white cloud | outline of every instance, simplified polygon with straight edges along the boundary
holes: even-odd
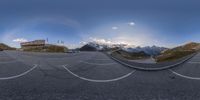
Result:
[[[133,43],[128,40],[126,40],[119,38],[114,38],[110,39],[96,38],[90,37],[88,42],[92,42],[100,44],[112,45],[117,44],[125,44],[131,46],[132,46],[134,45],[130,43]],[[84,43],[86,43],[85,41]]]
[[[130,22],[128,23],[130,26],[134,26],[136,24],[134,22]]]
[[[73,44],[66,44],[65,46],[70,49],[75,49],[83,45]]]
[[[81,41],[80,44],[83,45],[87,44],[87,42],[83,41]]]
[[[99,44],[112,44],[113,42],[109,40],[98,38],[96,38],[90,37],[89,40],[90,38],[89,42],[95,42]]]
[[[29,40],[22,38],[16,38],[18,39],[14,39],[13,42],[19,42],[17,43],[26,42]]]
[[[119,28],[115,26],[112,27],[113,30],[117,30]]]

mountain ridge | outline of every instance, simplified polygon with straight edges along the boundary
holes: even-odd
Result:
[[[159,54],[163,51],[167,49],[168,48],[156,46],[155,45],[153,46],[144,46],[146,47],[137,46],[131,45],[133,46],[129,46],[126,44],[115,44],[109,45],[105,44],[101,44],[93,42],[90,42],[86,44],[79,49],[82,51],[101,51],[112,50],[114,48],[118,48],[118,49],[127,53],[140,53],[142,52],[146,54],[146,55],[155,56]]]
[[[0,49],[5,50],[15,50],[16,48],[11,47],[3,43],[0,43]]]
[[[196,53],[200,51],[200,43],[192,42],[188,42],[190,43],[187,43],[183,45],[175,47],[171,49],[169,49],[161,53],[161,55],[157,56],[156,59],[157,62],[162,62],[175,60],[191,54]]]

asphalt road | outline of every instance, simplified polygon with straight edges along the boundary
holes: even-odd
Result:
[[[126,67],[111,59],[106,55],[102,53],[98,52],[83,52],[71,54],[53,53],[33,53],[23,52],[9,51],[0,52],[0,100],[199,100],[200,96],[200,54],[198,54],[188,61],[181,65],[168,70],[156,71],[142,71],[127,67]]]

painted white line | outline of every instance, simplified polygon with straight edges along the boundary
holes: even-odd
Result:
[[[18,62],[17,60],[14,60],[12,61],[0,62],[0,64],[6,64]]]
[[[0,80],[6,80],[13,79],[23,76],[27,74],[33,70],[39,65],[35,64],[34,65],[30,70],[28,70],[25,72],[18,75],[7,77],[0,78]]]
[[[194,77],[183,75],[174,71],[170,69],[168,70],[170,71],[174,74],[183,78],[194,80],[200,80],[200,77]]]
[[[111,65],[118,64],[116,63],[105,63],[105,64],[93,63],[82,61],[80,61],[80,62],[92,65],[97,65],[102,66]]]
[[[108,60],[112,60],[110,59],[91,59],[94,60],[103,60],[101,61]]]
[[[90,79],[83,77],[80,76],[76,74],[71,71],[66,67],[68,65],[63,65],[63,68],[69,72],[69,73],[78,78],[82,80],[88,81],[91,82],[96,82],[100,83],[101,81],[101,83],[110,82],[117,81],[125,78],[129,76],[135,72],[137,70],[134,70],[131,72],[123,76],[117,78],[105,80],[100,80]]]
[[[189,62],[187,63],[196,64],[200,64],[200,62]]]

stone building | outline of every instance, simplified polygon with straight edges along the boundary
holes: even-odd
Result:
[[[38,48],[44,48],[45,46],[45,40],[33,40],[35,41],[24,42],[20,43],[21,47],[21,49],[25,49]]]

